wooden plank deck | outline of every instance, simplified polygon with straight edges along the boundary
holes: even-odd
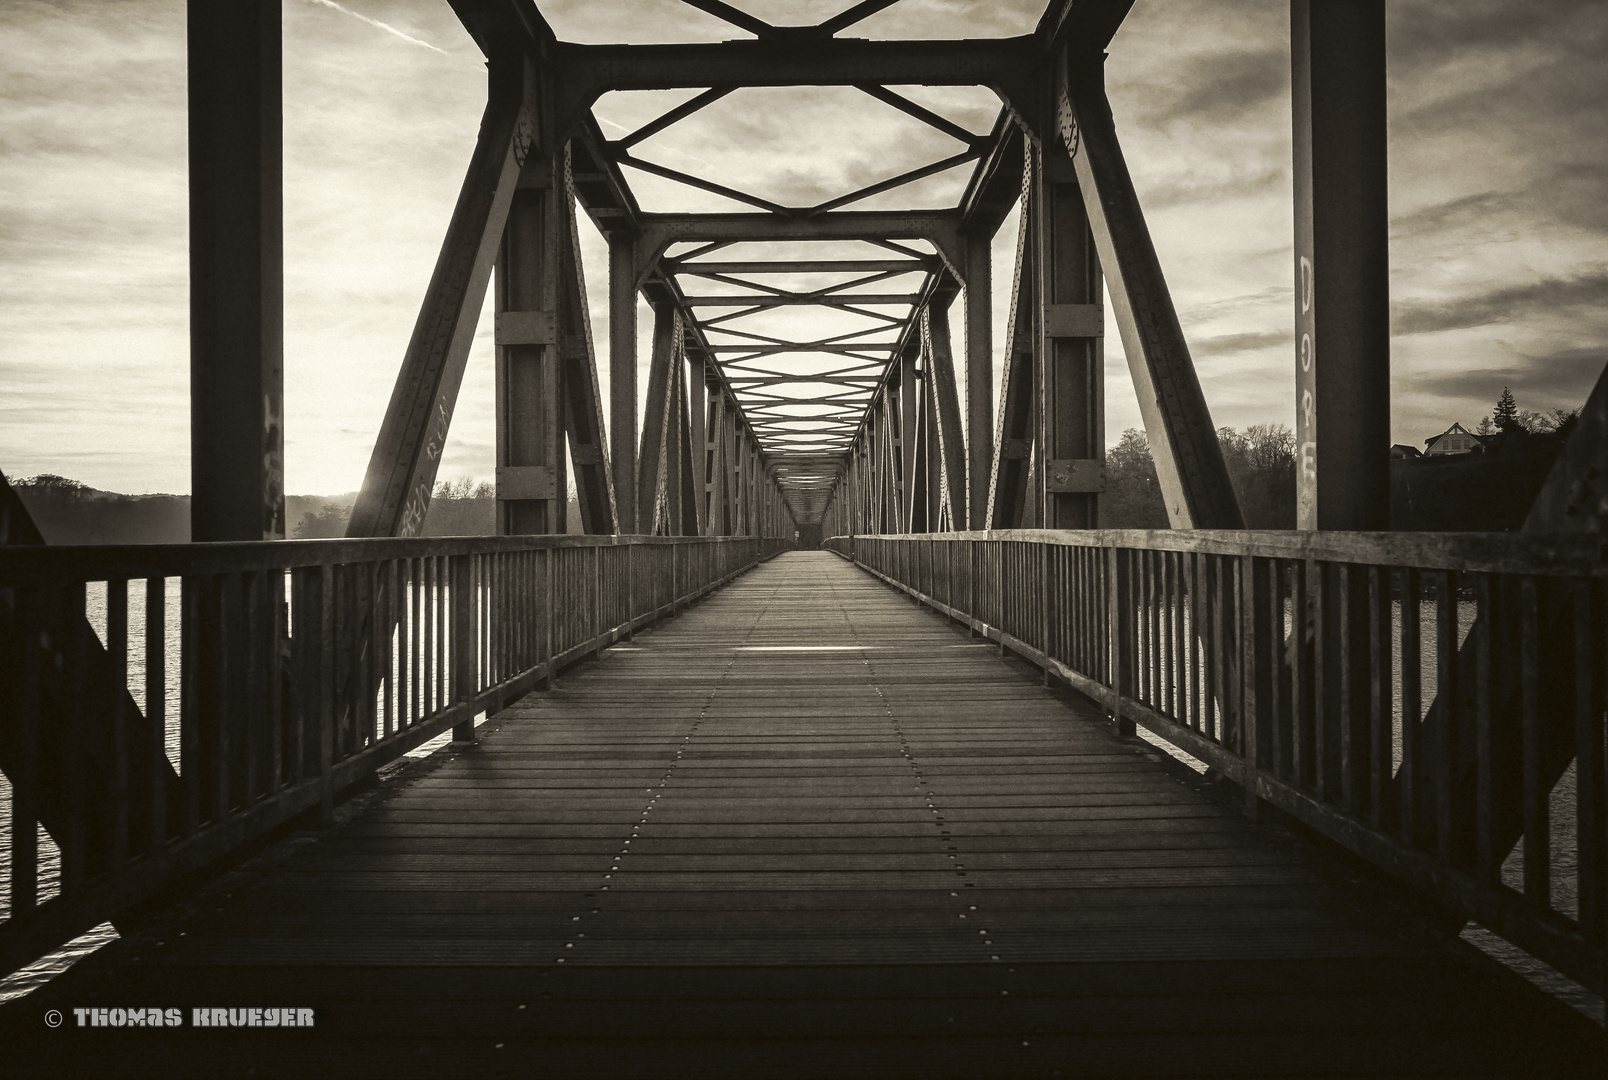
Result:
[[[390,781],[353,820],[320,834],[292,837],[30,997],[0,1010],[0,1036],[53,1076],[1025,1077],[1030,1076],[1600,1076],[1603,1038],[1592,1024],[1513,978],[1396,933],[1353,903],[1301,844],[1232,815],[1136,742],[1118,740],[1063,694],[828,553],[791,553],[763,566],[680,617],[610,651],[486,724],[478,745]],[[312,1007],[312,1030],[76,1029],[73,1007]],[[67,1012],[62,1029],[43,1027],[48,1008]]]

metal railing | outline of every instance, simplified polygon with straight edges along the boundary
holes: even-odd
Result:
[[[606,647],[791,545],[772,539],[579,536],[523,536],[154,546],[0,549],[0,767],[9,804],[0,905],[0,972],[10,971],[316,807],[327,821],[337,793],[449,728],[468,739],[477,714],[496,711],[578,659]]]
[[[1105,706],[1125,733],[1136,722],[1243,788],[1249,814],[1268,803],[1365,858],[1458,915],[1471,918],[1600,993],[1608,928],[1608,795],[1605,789],[1604,691],[1608,670],[1608,546],[1590,536],[1529,537],[1513,534],[1026,530],[905,536],[834,537],[824,545],[1042,667]]]

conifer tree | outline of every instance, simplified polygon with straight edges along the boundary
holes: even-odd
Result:
[[[1496,404],[1492,416],[1492,421],[1499,430],[1506,433],[1520,428],[1518,417],[1518,411],[1515,399],[1508,387],[1504,387],[1503,391]]]

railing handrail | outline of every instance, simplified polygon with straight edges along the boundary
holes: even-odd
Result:
[[[1102,530],[1008,529],[964,532],[901,534],[858,534],[834,536],[823,542],[861,540],[948,540],[1025,542],[1075,547],[1112,548],[1335,562],[1423,569],[1565,577],[1608,577],[1608,545],[1601,536],[1579,533],[1542,534],[1485,532],[1388,532],[1272,530]]]
[[[0,585],[24,584],[45,577],[92,581],[262,571],[354,563],[386,559],[412,559],[444,556],[477,555],[572,548],[720,544],[773,538],[733,536],[679,537],[610,534],[534,534],[530,535],[215,542],[139,545],[57,545],[0,547]]]

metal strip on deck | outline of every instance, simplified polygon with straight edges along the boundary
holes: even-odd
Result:
[[[284,844],[197,898],[185,920],[120,943],[1,1013],[5,1036],[47,1049],[53,1075],[191,1075],[791,1077],[1573,1075],[1589,1071],[1602,1040],[1584,1020],[1525,986],[1383,930],[1381,914],[1356,911],[1304,849],[1223,810],[1137,742],[1116,739],[1098,716],[829,553],[793,553],[766,564],[692,609],[528,696],[483,727],[478,745],[400,781],[352,822]],[[313,1030],[75,1029],[72,1007],[312,1006]],[[66,1026],[46,1032],[39,1020],[48,1007],[65,1010]]]

